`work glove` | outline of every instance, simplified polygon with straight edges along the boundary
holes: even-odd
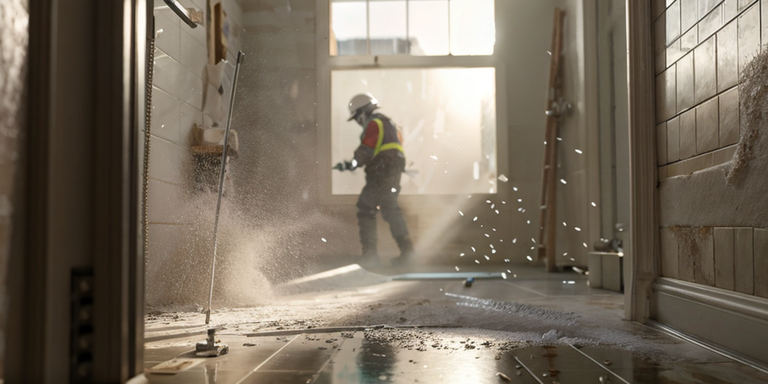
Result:
[[[352,161],[346,161],[346,160],[336,164],[332,169],[335,169],[341,171],[348,170],[352,171],[351,170],[355,169],[356,162],[354,160]]]

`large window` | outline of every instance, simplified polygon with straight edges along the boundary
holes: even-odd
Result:
[[[419,195],[493,194],[498,191],[496,83],[499,70],[494,54],[495,34],[494,0],[317,0],[328,5],[329,47],[318,45],[320,59],[318,67],[320,83],[319,106],[330,127],[327,138],[331,151],[329,158],[323,157],[323,169],[329,169],[337,162],[350,159],[360,143],[361,126],[349,120],[348,103],[355,94],[369,92],[379,100],[381,112],[390,117],[402,130],[408,172],[402,177],[402,195]],[[330,175],[330,191],[332,195],[358,195],[365,182],[361,169],[354,173],[333,171]]]
[[[429,194],[495,193],[497,176],[496,145],[495,68],[431,68],[427,69],[375,69],[337,70],[331,72],[331,128],[332,163],[351,158],[360,141],[361,127],[354,121],[347,121],[349,114],[347,107],[350,98],[357,93],[370,92],[379,100],[380,111],[401,127],[406,158],[406,173],[402,179],[402,194]],[[333,172],[332,177],[332,194],[358,194],[365,182],[360,172]]]
[[[461,55],[493,55],[495,39],[494,8],[494,0],[331,0],[330,21],[331,34],[330,51],[331,56],[372,55],[392,55],[397,54],[430,56]]]

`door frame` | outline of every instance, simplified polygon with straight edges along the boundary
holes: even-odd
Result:
[[[65,381],[124,382],[143,370],[143,257],[139,243],[139,183],[138,137],[145,118],[144,84],[146,69],[146,38],[150,36],[152,1],[144,0],[98,1],[29,0],[29,47],[27,84],[27,122],[22,128],[25,140],[19,170],[22,189],[15,203],[18,214],[14,215],[13,254],[9,263],[8,282],[9,306],[5,345],[6,354],[2,378],[7,382],[59,383]],[[72,320],[87,312],[91,331],[84,334],[73,333]],[[72,310],[74,292],[88,292],[93,301],[82,301],[81,312]],[[77,366],[70,364],[72,354],[88,356],[76,348],[88,348],[92,358]],[[76,277],[85,276],[84,285],[72,285]],[[89,373],[85,379],[77,375],[81,367]]]
[[[653,282],[659,277],[658,206],[655,125],[655,85],[652,18],[652,0],[626,0],[627,20],[628,78],[629,122],[630,220],[628,262],[625,262],[625,318],[643,323],[648,321],[650,314],[650,300]]]

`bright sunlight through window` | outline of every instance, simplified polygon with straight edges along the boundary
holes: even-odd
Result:
[[[495,68],[476,68],[373,69],[335,70],[331,72],[331,120],[332,164],[351,158],[360,141],[362,129],[355,121],[349,121],[348,102],[353,95],[364,92],[372,93],[379,101],[380,111],[401,127],[406,161],[406,172],[402,177],[402,193],[408,195],[480,193],[497,193]],[[332,194],[358,194],[365,183],[362,169],[354,172],[332,172]]]
[[[494,51],[495,37],[494,0],[331,0],[331,55],[394,55],[399,54],[419,56],[474,55],[492,55]]]

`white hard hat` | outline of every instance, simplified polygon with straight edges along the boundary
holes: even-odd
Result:
[[[350,114],[349,121],[355,118],[359,113],[364,112],[372,111],[378,108],[378,103],[377,99],[368,93],[364,93],[353,96],[348,105]]]

